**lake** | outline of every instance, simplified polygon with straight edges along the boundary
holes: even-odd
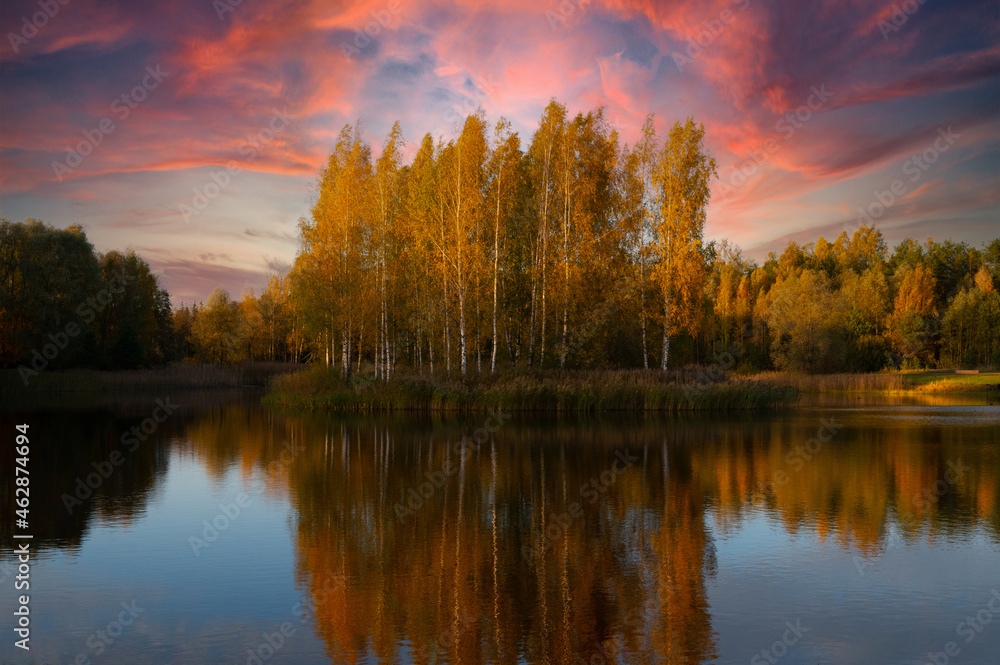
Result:
[[[255,664],[368,663],[763,663],[994,664],[1000,660],[1000,407],[982,398],[806,397],[796,408],[757,414],[665,416],[344,416],[292,413],[262,408],[257,393],[215,392],[7,403],[0,417],[0,431],[12,449],[17,423],[31,426],[31,651],[14,647],[13,465],[12,450],[0,458],[4,547],[0,560],[0,612],[4,617],[1,663]]]

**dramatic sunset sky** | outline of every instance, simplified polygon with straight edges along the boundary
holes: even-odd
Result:
[[[237,296],[294,261],[298,218],[308,213],[316,176],[343,124],[360,120],[376,152],[394,120],[401,120],[411,156],[424,133],[453,138],[459,119],[481,106],[492,123],[505,114],[527,146],[543,107],[555,96],[574,113],[603,105],[625,142],[634,142],[646,113],[655,112],[659,131],[690,115],[706,126],[706,141],[719,166],[705,237],[732,240],[758,259],[792,239],[804,242],[855,228],[859,207],[872,207],[890,244],[907,236],[980,242],[1000,235],[1000,7],[995,0],[860,0],[772,1],[528,0],[494,3],[452,1],[114,0],[4,0],[0,14],[0,213],[14,222],[32,216],[59,227],[81,223],[98,250],[133,248],[147,258],[176,303],[202,300],[219,284]],[[180,212],[205,188],[216,197],[188,220]],[[218,191],[211,174],[232,161],[243,169]],[[875,194],[888,189],[900,179],[896,200],[883,209]],[[85,158],[69,155],[83,142]]]

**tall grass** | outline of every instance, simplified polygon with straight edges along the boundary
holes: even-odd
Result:
[[[987,392],[999,390],[1000,374],[957,375],[949,371],[887,372],[867,374],[847,374],[807,375],[770,372],[753,375],[753,379],[791,387],[804,392],[933,393],[954,392]]]
[[[797,398],[797,390],[757,380],[722,381],[700,385],[695,382],[693,371],[663,372],[635,370],[579,371],[547,370],[486,375],[465,380],[398,375],[386,383],[363,377],[345,381],[337,371],[316,367],[307,372],[277,377],[264,401],[269,404],[297,408],[349,412],[414,411],[479,411],[491,408],[522,412],[564,412],[731,410],[760,409],[789,404]]]
[[[82,369],[58,370],[46,370],[30,377],[26,386],[16,369],[0,371],[0,393],[101,391],[114,392],[174,389],[212,389],[268,386],[275,377],[303,369],[302,365],[287,363],[250,363],[233,366],[223,366],[193,363],[183,363],[154,369],[105,371]]]
[[[948,379],[943,378],[915,386],[914,391],[928,393],[958,393],[981,392],[1000,392],[1000,375],[994,374],[992,376],[974,375]]]
[[[842,374],[812,375],[791,374],[780,372],[766,372],[753,375],[754,379],[792,387],[804,392],[869,392],[902,391],[910,389],[900,373]]]

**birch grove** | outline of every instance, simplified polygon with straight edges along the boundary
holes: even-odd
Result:
[[[623,335],[634,328],[642,330],[641,365],[648,366],[647,327],[658,319],[647,312],[655,277],[660,290],[665,338],[692,323],[699,281],[691,262],[700,266],[708,178],[715,170],[692,120],[659,148],[651,115],[634,150],[623,144],[601,108],[571,116],[565,106],[554,100],[544,109],[538,127],[522,151],[522,138],[503,117],[491,128],[482,110],[468,116],[454,138],[423,136],[410,163],[403,163],[407,145],[400,124],[394,124],[376,159],[359,126],[345,125],[319,178],[311,216],[300,221],[302,246],[290,276],[292,295],[315,360],[337,368],[347,377],[357,364],[373,365],[375,379],[389,381],[399,363],[423,373],[465,376],[517,365],[568,368],[622,363]]]

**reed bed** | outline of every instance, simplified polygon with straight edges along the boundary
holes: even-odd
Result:
[[[272,405],[313,410],[348,412],[429,411],[469,412],[496,409],[519,412],[569,412],[718,411],[764,409],[790,404],[797,399],[798,390],[764,381],[743,379],[699,384],[696,379],[705,373],[687,370],[667,373],[641,370],[575,371],[547,370],[486,375],[464,380],[398,375],[387,382],[355,377],[347,382],[336,372],[320,366],[307,372],[277,377],[263,402]]]
[[[855,374],[850,373],[819,375],[791,374],[780,372],[767,372],[754,375],[750,378],[792,387],[804,392],[889,392],[904,391],[910,389],[900,373],[885,373]]]
[[[968,392],[990,392],[1000,390],[1000,373],[992,373],[972,375],[959,375],[947,370],[932,370],[930,371],[888,372],[865,374],[839,374],[817,375],[788,374],[780,372],[772,372],[756,374],[749,378],[795,388],[803,392],[853,392],[876,393],[945,393]]]
[[[914,387],[915,392],[928,393],[958,393],[981,392],[1000,392],[1000,375],[994,374],[991,378],[993,382],[983,381],[969,381],[968,377],[936,380]]]

